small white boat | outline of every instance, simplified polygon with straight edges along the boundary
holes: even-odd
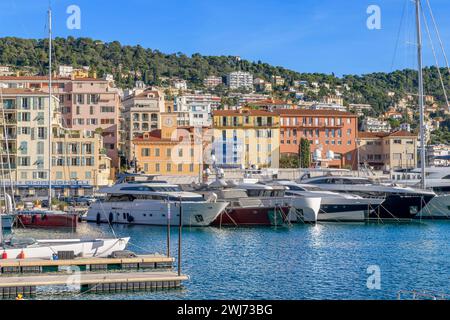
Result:
[[[73,239],[46,239],[36,240],[28,238],[29,239],[15,239],[5,240],[2,246],[0,244],[0,254],[6,253],[8,259],[15,259],[20,257],[25,258],[30,258],[51,259],[53,254],[59,251],[73,251],[76,257],[108,257],[112,252],[124,250],[130,238],[126,237],[127,238],[107,239],[95,239],[91,240]]]

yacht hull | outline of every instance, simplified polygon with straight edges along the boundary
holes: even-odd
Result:
[[[291,197],[291,205],[293,209],[290,211],[289,218],[290,222],[301,222],[314,223],[317,221],[322,199],[319,197]]]
[[[78,215],[69,213],[65,214],[53,214],[49,213],[41,214],[22,214],[18,213],[17,216],[16,227],[37,228],[69,228],[76,229],[78,222]]]
[[[376,219],[409,220],[414,218],[428,203],[433,197],[433,195],[402,195],[395,194],[391,195],[388,195],[380,205],[375,209],[370,212],[369,217],[371,219]]]
[[[50,240],[38,240],[35,244],[27,246],[10,248],[6,247],[4,248],[0,247],[1,251],[7,254],[8,259],[17,259],[22,253],[26,259],[30,258],[51,259],[53,254],[59,251],[74,251],[75,256],[86,257],[108,257],[112,252],[117,251],[124,250],[128,244],[129,238],[128,238],[108,239],[100,239],[88,240],[72,239]]]
[[[179,226],[179,217],[180,207],[179,203],[173,202],[170,203],[170,213],[167,203],[149,200],[136,200],[132,202],[96,202],[91,205],[84,220],[91,222],[104,223],[134,224],[145,225],[167,225],[169,220],[172,226]],[[202,227],[210,225],[219,214],[225,209],[228,204],[227,202],[213,202],[209,203],[201,202],[181,202],[182,212],[182,224],[185,226]]]
[[[290,207],[287,206],[283,207],[241,207],[229,208],[218,216],[211,225],[215,226],[268,226],[281,225],[287,222]]]
[[[433,198],[428,203],[419,213],[415,218],[422,219],[450,219],[450,194],[446,194],[444,195],[438,195]]]
[[[345,198],[332,197],[328,198],[322,198],[322,204],[318,216],[318,221],[347,222],[361,222],[367,219],[370,211],[378,207],[382,203],[383,199],[353,199]]]

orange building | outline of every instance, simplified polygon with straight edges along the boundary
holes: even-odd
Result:
[[[357,115],[347,112],[331,110],[279,109],[274,111],[280,115],[280,154],[298,154],[301,137],[309,140],[311,148],[311,157],[314,162],[320,162],[320,166],[325,166],[333,168],[342,168],[346,167],[357,168],[356,138],[358,132]]]
[[[155,130],[141,134],[133,139],[134,149],[132,153],[136,162],[137,171],[146,174],[155,174],[173,176],[178,175],[199,176],[201,169],[201,163],[199,160],[201,152],[201,145],[196,147],[191,130],[184,128],[177,128],[176,123],[176,113],[161,114],[161,129]]]

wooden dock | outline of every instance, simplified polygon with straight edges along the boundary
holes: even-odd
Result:
[[[8,259],[0,260],[0,274],[11,273],[32,273],[57,271],[62,267],[77,267],[82,271],[116,270],[119,269],[133,269],[152,268],[156,269],[161,268],[172,268],[174,258],[156,254],[152,255],[142,255],[132,258],[77,258],[69,260],[57,260],[35,259]]]
[[[174,258],[160,255],[141,255],[133,258],[78,258],[70,260],[18,259],[10,259],[0,260],[0,298],[13,298],[20,294],[26,296],[35,294],[37,287],[64,285],[77,288],[82,292],[107,292],[111,293],[127,291],[151,291],[163,289],[177,288],[181,286],[182,281],[188,280],[188,276],[179,274],[171,271]]]

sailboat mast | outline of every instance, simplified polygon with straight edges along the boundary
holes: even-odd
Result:
[[[421,178],[420,185],[423,190],[426,187],[425,182],[425,148],[426,140],[425,142],[424,119],[424,90],[423,86],[422,47],[421,21],[420,18],[420,6],[421,8],[420,0],[415,0],[416,10],[416,16],[417,38],[418,64],[418,89],[419,103],[420,129],[419,127],[420,135],[420,139],[421,143],[420,148],[421,172]]]
[[[48,120],[48,127],[47,131],[48,137],[48,192],[48,204],[50,210],[51,208],[51,199],[52,201],[51,190],[52,186],[51,184],[52,162],[52,129],[51,131],[52,125],[52,83],[52,24],[51,7],[48,11],[49,35],[49,91],[48,89],[49,95]]]

